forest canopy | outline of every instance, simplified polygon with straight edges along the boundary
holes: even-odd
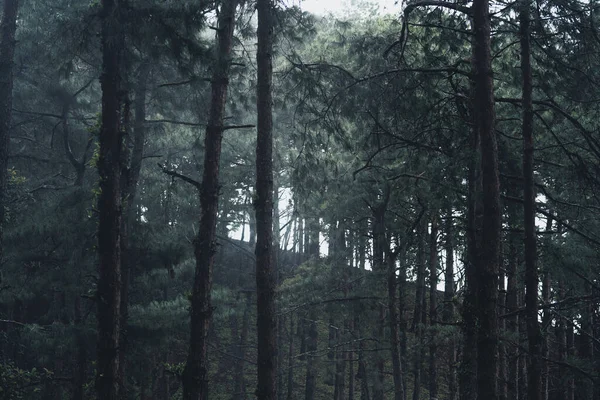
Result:
[[[3,0],[0,19],[0,399],[57,400],[205,400],[209,399],[334,400],[588,400],[600,398],[600,42],[598,5],[592,0],[410,0],[388,10],[373,3],[348,2],[339,13],[313,14],[298,6],[272,0],[100,0]]]

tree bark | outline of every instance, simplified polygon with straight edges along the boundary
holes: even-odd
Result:
[[[399,320],[396,296],[397,291],[396,262],[396,254],[392,254],[389,250],[387,260],[387,264],[388,268],[387,273],[388,303],[388,308],[390,332],[391,355],[392,359],[394,390],[394,400],[405,400],[405,393],[401,358],[402,358],[400,343]]]
[[[191,300],[190,345],[182,379],[184,400],[208,400],[208,362],[207,358],[208,336],[212,314],[211,293],[214,258],[216,250],[216,229],[218,209],[220,156],[223,133],[223,124],[229,76],[237,0],[224,0],[219,14],[217,36],[217,52],[211,84],[211,102],[205,136],[205,151],[202,186],[200,195],[201,215],[198,233],[194,245],[194,252],[196,260],[196,267]]]
[[[452,207],[448,207],[445,224],[445,252],[446,256],[444,292],[444,299],[443,318],[444,322],[449,324],[455,322],[455,315],[454,298],[455,294],[454,273],[454,227]],[[447,377],[448,395],[448,400],[455,400],[458,393],[457,373],[456,368],[457,359],[456,338],[454,334],[450,340],[449,351],[450,357],[448,361]]]
[[[495,129],[495,119],[490,31],[489,0],[474,0],[472,8],[474,37],[473,48],[474,90],[475,89],[474,105],[475,127],[480,137],[481,143],[482,196],[483,204],[481,255],[477,268],[478,282],[477,293],[478,301],[477,308],[479,312],[477,346],[477,387],[478,399],[497,400],[498,333],[497,314],[497,293],[501,235],[501,216],[498,159],[498,150]]]
[[[388,246],[385,231],[385,215],[390,195],[390,186],[385,186],[382,201],[372,208],[373,218],[372,230],[373,238],[373,271],[384,276],[386,269],[384,258],[385,253]],[[373,400],[384,400],[384,367],[385,361],[381,350],[377,350],[376,355],[377,374],[376,372],[373,388]],[[379,304],[379,316],[376,328],[374,328],[374,335],[382,342],[384,341],[385,327],[385,310],[383,306]]]
[[[422,370],[422,366],[425,349],[425,342],[424,333],[426,321],[425,277],[426,251],[426,242],[427,224],[425,218],[419,228],[417,233],[419,242],[417,247],[417,262],[416,293],[415,306],[413,318],[413,330],[415,333],[415,341],[417,342],[415,351],[414,368],[413,400],[419,400],[421,396]]]
[[[0,40],[0,269],[4,261],[4,251],[3,242],[5,223],[6,194],[8,185],[8,166],[10,135],[12,120],[13,96],[13,83],[14,55],[16,42],[15,37],[17,24],[16,23],[19,4],[19,0],[4,0],[2,20],[0,26],[0,33],[2,36]],[[2,282],[1,273],[0,275],[0,285]]]
[[[477,127],[473,127],[471,132],[470,149],[470,162],[468,176],[468,185],[466,242],[465,283],[465,292],[461,311],[463,323],[462,328],[461,361],[459,372],[459,400],[475,400],[477,396],[477,346],[472,344],[477,343],[478,309],[478,293],[477,264],[479,259],[481,234],[481,223],[483,211],[481,197],[482,188],[481,171],[481,142]],[[473,109],[473,99],[470,99],[469,108]],[[471,91],[475,92],[472,86]],[[470,83],[474,87],[474,82]]]
[[[275,296],[276,277],[273,262],[273,144],[272,129],[273,125],[272,114],[272,89],[273,25],[273,5],[271,0],[257,0],[258,17],[257,82],[257,109],[258,113],[256,159],[256,199],[255,204],[257,228],[256,264],[257,304],[258,372],[257,397],[262,400],[276,400],[276,370],[277,362]]]
[[[132,147],[129,164],[122,173],[122,193],[123,211],[121,241],[121,272],[122,280],[120,310],[121,326],[121,334],[119,350],[119,367],[120,397],[126,400],[126,355],[128,344],[127,329],[129,297],[129,289],[133,265],[135,264],[135,257],[130,248],[131,229],[135,220],[135,210],[133,206],[137,192],[137,186],[139,179],[143,157],[146,134],[145,126],[146,112],[145,101],[146,103],[147,82],[150,66],[144,63],[140,68],[135,90],[134,109],[134,119]]]
[[[98,167],[100,178],[100,193],[98,201],[98,237],[99,271],[97,290],[97,312],[98,328],[96,390],[99,399],[117,400],[119,389],[118,373],[119,369],[120,321],[121,277],[121,221],[122,217],[121,186],[122,138],[121,113],[123,95],[121,68],[124,39],[119,20],[120,6],[118,0],[103,0],[101,14],[102,26],[101,31],[103,70],[101,78],[102,100],[102,124],[99,141],[99,152]]]
[[[524,225],[525,237],[524,241],[525,257],[526,312],[529,357],[528,372],[528,400],[542,400],[541,380],[542,366],[542,337],[538,319],[538,288],[539,280],[536,262],[537,256],[537,248],[535,226],[534,150],[533,135],[532,73],[530,55],[531,51],[530,36],[530,0],[520,0],[520,33],[522,84],[522,99],[523,117],[522,124],[523,146],[524,207]]]
[[[519,316],[516,312],[518,308],[518,291],[517,284],[518,280],[517,273],[517,253],[516,244],[517,238],[515,232],[511,232],[508,239],[507,274],[506,312],[512,314],[507,319],[506,323],[507,329],[507,334],[510,334],[516,342],[519,334]],[[519,396],[518,381],[519,383],[519,351],[518,346],[510,345],[507,348],[507,368],[508,372],[507,383],[507,394],[508,398],[518,400]],[[510,221],[508,226],[513,227]]]
[[[288,337],[288,358],[287,393],[286,400],[293,400],[294,384],[294,320],[293,315],[290,315],[290,321]]]
[[[430,336],[429,355],[429,396],[430,400],[437,400],[438,395],[437,374],[437,349],[435,325],[437,324],[437,277],[438,255],[437,249],[438,223],[438,217],[435,212],[432,216],[430,240],[430,256],[429,260],[430,274],[430,323],[431,332]]]
[[[318,333],[316,323],[316,313],[312,309],[309,315],[309,326],[308,339],[306,345],[307,354],[306,359],[306,369],[305,392],[305,400],[314,400],[316,392],[316,376],[318,355],[317,354],[317,349]]]

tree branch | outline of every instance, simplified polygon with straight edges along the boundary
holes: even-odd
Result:
[[[161,168],[162,172],[170,176],[172,176],[180,179],[187,183],[191,184],[199,190],[201,190],[202,185],[201,184],[201,183],[189,177],[171,170],[167,169],[166,165],[162,165],[159,163],[156,164]]]

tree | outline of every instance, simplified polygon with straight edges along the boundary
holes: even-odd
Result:
[[[276,283],[273,247],[273,146],[272,94],[273,22],[273,5],[271,0],[257,0],[258,19],[257,80],[257,136],[256,159],[256,197],[255,201],[257,238],[256,245],[257,327],[258,352],[257,359],[258,366],[257,395],[259,399],[276,400],[277,352],[275,301],[275,287]]]
[[[191,300],[190,340],[186,364],[182,376],[184,400],[208,400],[208,361],[207,357],[208,337],[212,313],[211,296],[214,260],[216,249],[216,233],[219,193],[219,174],[222,138],[224,130],[224,119],[232,51],[235,16],[237,0],[224,0],[219,13],[216,54],[211,83],[211,100],[204,142],[205,147],[203,177],[200,189],[201,217],[197,236],[194,243],[194,250],[196,265]]]
[[[12,120],[13,98],[13,83],[14,55],[16,42],[15,38],[17,15],[19,4],[18,0],[4,0],[2,19],[0,23],[0,70],[0,182],[0,269],[4,261],[3,242],[5,219],[5,215],[8,181],[8,166],[10,135]],[[2,278],[0,273],[0,286],[2,283]]]
[[[479,325],[477,343],[477,398],[493,400],[497,398],[498,326],[497,317],[497,294],[501,236],[500,237],[501,215],[498,158],[498,148],[495,129],[495,118],[491,48],[490,37],[491,33],[489,4],[488,0],[474,0],[472,8],[474,41],[473,39],[474,128],[480,137],[481,149],[482,213],[482,235],[480,257],[477,267],[477,309]]]
[[[123,113],[122,60],[124,45],[124,40],[120,19],[121,5],[118,0],[103,0],[101,9],[102,25],[101,37],[102,41],[102,61],[103,69],[101,78],[102,98],[102,118],[99,145],[98,169],[100,177],[100,194],[98,200],[98,212],[99,216],[98,233],[99,273],[97,292],[97,306],[98,332],[96,390],[98,398],[113,400],[119,399],[119,384],[118,380],[120,335],[121,263],[121,222],[122,217],[121,180],[123,121]]]
[[[528,380],[528,400],[542,400],[542,335],[538,320],[538,288],[539,282],[536,262],[537,254],[535,216],[534,152],[533,131],[532,75],[531,58],[530,11],[530,4],[528,0],[523,0],[520,4],[519,18],[520,30],[523,112],[522,132],[523,138],[524,218],[524,228],[525,232],[524,249],[525,254],[526,318],[529,356],[527,376]]]

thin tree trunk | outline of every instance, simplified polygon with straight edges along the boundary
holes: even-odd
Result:
[[[355,392],[355,381],[354,358],[356,354],[355,342],[353,341],[350,346],[351,346],[351,350],[348,355],[349,360],[348,387],[348,400],[354,400]],[[356,329],[352,320],[351,325],[352,330]]]
[[[234,377],[234,391],[233,400],[241,399],[245,400],[246,398],[245,366],[246,350],[249,328],[250,312],[252,305],[252,299],[251,292],[246,291],[245,296],[246,297],[241,329],[238,336],[233,337],[238,340],[236,348],[237,361],[235,362]]]
[[[528,400],[542,400],[541,380],[542,366],[542,337],[538,319],[538,288],[539,280],[536,262],[537,256],[537,248],[535,226],[535,198],[534,175],[533,113],[532,94],[532,72],[530,56],[531,51],[530,36],[530,0],[521,0],[520,9],[520,30],[523,112],[522,130],[523,138],[523,166],[524,188],[525,272],[526,298],[526,314],[529,357],[528,372]]]
[[[455,294],[454,273],[454,233],[452,212],[452,207],[448,207],[446,219],[445,230],[446,237],[445,244],[446,263],[445,268],[445,277],[443,318],[444,322],[449,324],[455,322],[455,315],[454,298]],[[450,339],[449,352],[450,356],[448,362],[447,376],[448,396],[448,400],[455,400],[458,393],[457,375],[456,366],[457,360],[456,339],[455,335]]]
[[[213,268],[216,245],[215,239],[218,209],[219,187],[219,171],[224,118],[235,21],[236,0],[224,0],[219,15],[217,37],[217,52],[211,86],[211,102],[205,136],[205,151],[202,186],[200,195],[201,215],[197,238],[194,244],[194,252],[196,260],[196,267],[191,300],[190,344],[182,379],[184,400],[208,400],[208,362],[207,358],[208,336],[212,314],[211,295]]]
[[[407,334],[408,322],[405,315],[406,309],[406,297],[407,267],[406,258],[407,246],[402,246],[401,251],[398,255],[399,265],[399,271],[397,284],[398,288],[398,312],[400,359],[403,376],[402,376],[404,391],[404,400],[407,396],[407,380],[408,362],[407,351]]]
[[[275,307],[275,291],[276,279],[273,261],[273,178],[272,93],[273,21],[273,5],[271,0],[257,0],[258,17],[257,82],[257,109],[258,113],[257,124],[256,169],[256,198],[255,202],[257,229],[256,260],[257,308],[258,369],[257,397],[262,400],[274,400],[277,396],[276,378],[277,354],[277,333]]]
[[[18,0],[4,0],[3,13],[0,29],[1,38],[0,45],[0,266],[3,265],[4,257],[3,237],[5,221],[6,194],[8,182],[8,163],[11,123],[12,125],[13,84],[14,54],[16,42],[15,38],[17,13],[19,6]],[[0,284],[2,283],[0,275]]]
[[[432,216],[430,242],[430,256],[429,260],[430,274],[430,327],[431,329],[429,351],[429,394],[430,400],[437,400],[438,394],[437,375],[437,349],[435,325],[437,324],[437,271],[438,263],[437,238],[439,230],[438,225],[438,216],[434,212]]]
[[[421,396],[422,370],[422,366],[425,349],[424,332],[426,321],[425,281],[426,245],[427,221],[424,219],[417,233],[419,242],[417,247],[417,281],[415,305],[413,320],[413,329],[415,333],[416,346],[415,353],[413,375],[414,373],[413,396],[413,400],[419,400]]]
[[[294,386],[294,320],[293,315],[290,315],[290,321],[288,337],[289,340],[288,345],[288,354],[287,389],[287,393],[286,400],[293,400]]]
[[[507,340],[502,340],[499,344],[499,377],[498,400],[508,400],[507,358],[508,355],[507,350]],[[506,279],[504,271],[501,271],[499,277],[499,284],[498,313],[503,315],[506,311],[506,290],[505,285]],[[499,330],[505,338],[507,334],[506,323],[506,319],[501,319],[499,322]]]
[[[542,319],[541,325],[545,328],[542,334],[542,354],[543,358],[542,363],[542,400],[549,400],[550,389],[550,368],[549,363],[545,360],[550,359],[550,345],[549,340],[551,321],[552,317],[549,309],[545,308]],[[545,307],[550,303],[550,299],[551,283],[549,270],[544,273],[542,288],[542,299]],[[547,224],[547,230],[551,230],[551,219],[547,219],[550,221],[549,227]]]
[[[567,356],[569,357],[575,356],[575,340],[574,327],[572,323],[567,324],[566,334]],[[567,384],[567,395],[566,400],[575,400],[575,391],[576,393],[575,380],[573,374],[569,374],[569,378]]]
[[[562,399],[569,400],[569,389],[570,372],[565,364],[567,361],[567,326],[566,322],[562,317],[557,322],[556,326],[557,358],[559,363],[557,381],[558,393],[557,398]],[[558,300],[561,301],[565,299],[565,294],[564,283],[562,279],[560,279],[558,285]]]
[[[134,119],[133,140],[129,166],[122,173],[122,194],[123,210],[121,240],[121,272],[122,280],[120,310],[121,326],[121,335],[119,349],[119,367],[120,397],[126,400],[126,355],[128,344],[127,329],[130,281],[135,258],[130,249],[131,230],[135,217],[133,204],[137,193],[137,186],[139,179],[143,157],[146,134],[145,126],[146,112],[145,101],[146,103],[147,81],[151,65],[145,63],[141,65],[135,90],[134,109]]]
[[[385,215],[390,195],[390,188],[386,185],[382,201],[377,206],[372,207],[373,219],[372,227],[373,241],[373,271],[384,276],[386,269],[384,262],[384,255],[388,246],[385,235]],[[376,372],[373,388],[373,400],[384,400],[384,365],[385,361],[381,349],[376,354],[377,374]],[[385,328],[385,312],[384,307],[379,305],[379,316],[377,325],[374,329],[374,335],[383,343]]]
[[[306,369],[305,392],[305,400],[314,400],[316,393],[316,385],[317,363],[318,358],[317,349],[318,333],[316,323],[316,313],[312,309],[309,315],[309,325],[308,339],[306,345],[307,354],[306,359]]]
[[[519,317],[516,313],[518,306],[518,291],[517,284],[518,280],[517,273],[517,263],[516,234],[512,231],[509,235],[507,269],[506,312],[512,315],[507,318],[506,324],[507,328],[507,334],[511,336],[515,342],[518,341],[519,331]],[[519,355],[520,351],[517,346],[511,345],[507,349],[507,367],[508,371],[507,388],[507,395],[509,399],[519,400]],[[508,223],[511,228],[513,223]]]
[[[483,212],[481,198],[482,187],[481,172],[481,143],[478,128],[474,127],[471,132],[470,151],[470,161],[468,177],[468,204],[466,236],[467,242],[465,269],[465,291],[461,313],[463,322],[462,327],[461,360],[459,372],[459,400],[477,400],[477,346],[472,344],[477,343],[478,331],[478,315],[477,264],[479,259],[481,234],[481,222]],[[470,108],[474,110],[473,99],[471,99]],[[473,87],[474,82],[470,82]]]
[[[387,274],[388,300],[388,308],[390,332],[391,355],[392,359],[394,390],[394,400],[405,400],[404,380],[401,359],[402,357],[400,345],[399,320],[396,297],[397,292],[396,275],[396,254],[391,254],[391,251],[388,251],[387,262],[388,267]]]

